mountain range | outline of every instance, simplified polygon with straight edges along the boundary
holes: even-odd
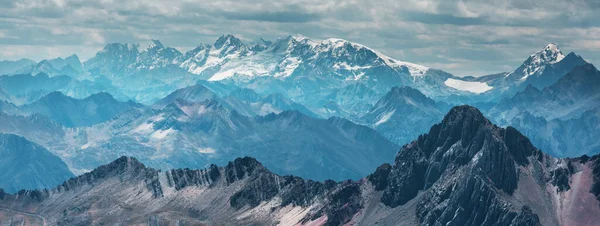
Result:
[[[317,181],[356,179],[364,177],[383,162],[390,162],[397,149],[425,132],[454,105],[469,104],[476,106],[493,122],[503,127],[513,126],[530,138],[534,146],[555,157],[578,157],[585,154],[590,156],[600,152],[597,140],[600,128],[592,123],[598,120],[597,86],[598,70],[575,53],[563,54],[556,44],[549,44],[532,54],[512,71],[477,77],[461,77],[436,69],[391,58],[367,46],[337,38],[315,40],[299,35],[284,36],[273,41],[246,42],[232,35],[223,35],[212,44],[201,44],[191,50],[183,52],[154,40],[148,48],[135,44],[114,43],[107,45],[92,57],[82,62],[77,55],[34,62],[27,60],[0,63],[0,95],[0,131],[20,136],[46,149],[63,160],[74,174],[79,175],[122,156],[134,157],[149,167],[159,170],[206,167],[212,164],[222,165],[237,157],[252,156],[277,174],[292,174]]]
[[[123,157],[65,182],[53,189],[21,191],[16,194],[10,194],[0,191],[0,210],[4,215],[21,218],[23,223],[84,225],[93,224],[142,224],[159,225],[164,224],[195,225],[230,224],[337,225],[349,224],[366,225],[596,225],[600,210],[600,181],[598,156],[560,159],[549,156],[533,146],[528,139],[512,127],[500,128],[493,124],[475,108],[467,106],[453,107],[440,123],[436,124],[426,133],[401,148],[392,164],[383,164],[367,177],[356,181],[329,181],[317,182],[293,176],[281,176],[273,173],[255,159],[247,157],[236,159],[221,167],[213,165],[201,170],[177,169],[162,171],[147,167],[134,158]]]

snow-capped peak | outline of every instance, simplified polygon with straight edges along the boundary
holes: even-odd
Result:
[[[543,59],[550,63],[555,63],[561,61],[565,56],[561,51],[556,44],[552,43],[550,43],[545,47],[543,51],[541,51],[534,55],[540,54]]]
[[[232,46],[241,47],[246,45],[239,39],[233,35],[229,34],[225,35],[220,36],[214,44],[215,48],[219,49],[224,46]]]
[[[424,66],[412,63],[397,60],[385,55],[380,52],[361,44],[337,38],[329,38],[320,42],[317,46],[315,52],[324,52],[330,50],[336,50],[341,48],[347,46],[355,50],[366,50],[373,53],[387,65],[390,67],[398,69],[405,66],[413,77],[420,77],[424,75],[429,68]]]
[[[506,77],[508,77],[516,72],[522,71],[523,76],[519,80],[525,80],[530,76],[539,72],[542,72],[545,67],[550,64],[554,64],[559,62],[566,57],[561,51],[556,44],[550,43],[544,47],[544,49],[533,54],[525,61],[521,67],[514,72],[507,75]]]
[[[296,41],[301,42],[305,40],[310,40],[309,38],[300,34],[293,34],[295,35],[290,35],[290,39],[291,38]]]
[[[278,38],[272,45],[273,50],[274,49],[287,49],[287,51],[290,51],[294,49],[296,45],[300,44],[302,45],[306,45],[310,46],[311,49],[319,43],[313,40],[312,40],[307,37],[300,34],[296,34],[294,35],[290,35],[283,37]]]

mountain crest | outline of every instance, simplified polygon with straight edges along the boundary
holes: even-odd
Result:
[[[239,48],[241,47],[245,47],[245,44],[239,39],[233,35],[231,34],[228,34],[220,36],[214,44],[215,48],[219,49],[223,47],[224,46],[234,46]]]
[[[100,183],[105,179],[115,177],[125,178],[129,177],[127,181],[134,181],[131,179],[137,178],[144,179],[148,181],[158,180],[158,171],[148,168],[136,159],[132,157],[123,156],[108,164],[100,166],[92,171],[68,180],[56,188],[59,191],[68,191],[87,184],[92,185],[96,183]]]
[[[119,43],[109,43],[111,44],[107,44],[99,53],[112,52],[139,52],[139,44]]]
[[[565,56],[555,43],[550,43],[541,51],[533,55],[540,55],[541,58],[545,61],[549,63],[555,63],[561,61]]]
[[[517,72],[522,73],[522,77],[518,78],[521,80],[526,80],[530,76],[538,73],[542,73],[546,67],[546,66],[557,63],[563,60],[565,56],[555,43],[550,43],[544,47],[544,49],[533,54],[514,72],[506,76],[507,77]]]
[[[164,48],[164,45],[158,40],[152,39],[152,41],[151,39],[152,43],[149,48],[162,48],[160,49]]]

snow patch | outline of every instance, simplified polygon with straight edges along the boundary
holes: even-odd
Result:
[[[153,133],[152,133],[150,137],[153,139],[160,140],[167,138],[167,136],[175,132],[176,131],[170,128],[166,130],[158,130]]]
[[[279,72],[274,75],[276,77],[287,77],[291,75],[299,65],[301,62],[301,60],[299,58],[295,57],[289,57],[287,58],[279,64],[279,68],[284,70],[280,72]]]
[[[393,111],[388,112],[384,114],[383,113],[379,120],[375,123],[375,126],[377,126],[388,121],[395,112],[395,108]]]
[[[479,94],[490,90],[494,88],[490,86],[486,83],[482,82],[472,82],[466,81],[450,78],[449,78],[443,83],[447,86],[458,90],[470,92]]]
[[[216,150],[212,148],[208,147],[204,148],[202,148],[198,149],[199,152],[205,154],[211,154],[216,153]]]

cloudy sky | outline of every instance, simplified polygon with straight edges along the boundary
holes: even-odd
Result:
[[[332,37],[342,38],[369,46],[397,59],[441,69],[457,75],[480,75],[513,70],[532,53],[543,48],[547,43],[554,42],[566,53],[574,51],[592,63],[600,63],[600,0],[371,0],[365,1],[343,0],[299,0],[212,1],[173,0],[165,1],[143,0],[0,0],[0,60],[13,60],[23,58],[38,60],[77,53],[83,60],[91,57],[106,44],[115,42],[146,43],[151,39],[159,39],[166,45],[186,51],[202,43],[212,43],[222,34],[233,34],[245,40],[261,38],[272,39],[291,34],[300,34],[316,40]]]

